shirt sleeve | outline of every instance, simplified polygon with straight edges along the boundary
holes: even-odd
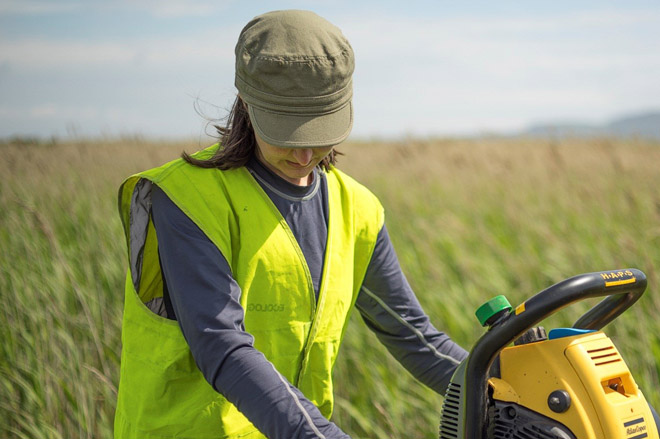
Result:
[[[432,324],[419,303],[402,270],[385,226],[383,226],[378,236],[374,252],[356,302],[356,306],[366,324],[394,357],[417,379],[440,394],[444,394],[448,386],[451,377],[457,366],[467,355],[466,351],[450,339],[448,335],[437,330]]]
[[[244,311],[240,303],[241,289],[232,276],[230,267],[222,253],[208,238],[166,195],[161,189],[154,185],[152,195],[152,215],[157,234],[162,268],[176,317],[197,365],[208,382],[243,413],[268,438],[349,438],[335,424],[327,420],[313,404],[299,390],[286,380],[253,344],[253,338],[244,328]]]

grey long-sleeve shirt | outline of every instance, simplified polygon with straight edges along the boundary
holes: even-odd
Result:
[[[314,405],[296,388],[283,377],[262,354],[253,347],[253,337],[244,330],[244,311],[240,304],[241,288],[232,277],[230,267],[221,252],[191,220],[154,185],[152,197],[152,213],[158,237],[161,262],[172,308],[196,362],[208,382],[238,408],[261,431],[270,438],[343,438],[347,437],[336,425],[325,419]],[[367,325],[398,361],[418,379],[439,393],[443,393],[456,366],[468,354],[445,334],[435,329],[422,309],[402,272],[385,227],[382,227],[356,305]],[[249,170],[283,215],[299,243],[309,266],[317,296],[321,277],[327,234],[327,189],[324,173],[315,170],[313,184],[307,187],[293,185],[280,178],[253,159],[248,165]]]

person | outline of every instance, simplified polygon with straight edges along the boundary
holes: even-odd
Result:
[[[338,145],[348,136],[353,124],[352,87],[355,54],[338,27],[309,11],[274,11],[256,17],[243,28],[236,46],[235,84],[239,92],[217,145],[128,178],[119,189],[119,205],[127,242],[129,266],[123,319],[121,368],[115,423],[115,438],[347,438],[345,433],[329,419],[333,409],[332,368],[353,307],[357,308],[366,324],[401,364],[423,383],[443,394],[456,367],[468,354],[449,337],[432,326],[402,272],[386,228],[382,206],[371,192],[335,167]]]

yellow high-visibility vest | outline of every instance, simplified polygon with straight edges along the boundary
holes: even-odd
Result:
[[[206,235],[218,248],[229,263],[234,278],[242,290],[240,301],[245,311],[245,328],[254,338],[254,346],[328,418],[332,414],[333,402],[331,374],[339,346],[383,223],[383,209],[376,197],[365,188],[335,168],[327,172],[329,214],[326,250],[318,302],[315,297],[310,273],[302,252],[290,228],[268,196],[244,167],[225,171],[195,167],[179,159],[160,167],[131,176],[122,185],[119,192],[119,207],[127,242],[129,266],[126,282],[122,337],[121,370],[115,424],[115,438],[263,438],[254,426],[230,403],[212,388],[197,368],[177,322],[162,317],[149,310],[145,303],[162,296],[162,276],[158,257],[156,233],[150,215],[150,196],[152,184],[156,184]],[[209,158],[219,146],[215,145],[196,154],[197,158]]]

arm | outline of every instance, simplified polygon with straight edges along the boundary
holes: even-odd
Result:
[[[467,352],[451,340],[448,335],[437,330],[430,322],[414,294],[402,271],[385,226],[383,226],[378,236],[376,245],[356,305],[367,325],[398,361],[420,381],[439,393],[444,394],[450,379],[459,362],[467,356]]]
[[[243,321],[244,311],[240,304],[241,289],[233,278],[227,261],[218,249],[190,219],[155,185],[152,194],[152,214],[158,237],[160,257],[171,300],[177,319],[195,360],[207,381],[220,393],[231,402],[263,433],[270,438],[348,438],[337,426],[325,419],[314,405],[296,388],[287,381],[262,354],[253,347],[253,338],[245,329]]]

